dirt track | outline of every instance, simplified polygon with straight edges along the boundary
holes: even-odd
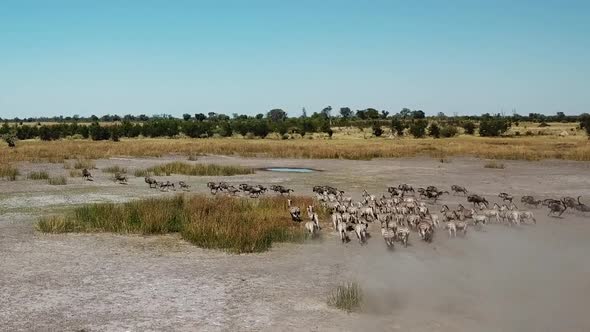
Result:
[[[481,231],[471,231],[466,238],[449,239],[441,229],[431,245],[422,243],[415,234],[410,235],[411,246],[388,252],[376,227],[367,246],[361,247],[355,240],[343,246],[326,226],[322,238],[303,245],[283,244],[266,253],[251,255],[230,255],[215,251],[202,250],[171,236],[153,237],[83,234],[49,235],[34,232],[33,225],[38,216],[74,204],[105,201],[122,201],[152,195],[174,195],[148,189],[142,178],[131,177],[129,186],[117,185],[96,169],[94,182],[71,180],[68,186],[52,186],[33,181],[0,182],[0,331],[80,330],[95,331],[295,330],[497,331],[589,331],[590,283],[590,218],[567,212],[562,219],[546,217],[546,209],[533,209],[539,222],[536,226],[510,227],[490,224]],[[484,169],[482,159],[453,159],[449,164],[430,159],[406,159],[363,161],[322,160],[277,160],[222,157],[203,157],[199,162],[213,162],[261,167],[276,166],[310,167],[325,171],[309,174],[257,172],[253,175],[223,178],[227,182],[280,183],[293,187],[297,193],[309,193],[314,184],[332,184],[358,197],[363,188],[375,193],[385,192],[387,185],[407,183],[417,186],[435,185],[447,189],[453,184],[460,184],[494,202],[499,191],[546,197],[582,195],[590,205],[590,163],[556,161],[536,162],[504,162],[506,169]],[[347,314],[326,306],[327,291],[339,281],[358,280],[365,292],[365,305],[362,313]],[[114,164],[132,169],[166,161],[162,159],[97,160],[98,169]],[[186,180],[194,191],[205,191],[205,182],[221,178],[174,176],[169,180]],[[20,164],[21,173],[47,168],[52,175],[66,174],[61,165]],[[452,206],[465,201],[462,197],[444,196],[443,202]]]

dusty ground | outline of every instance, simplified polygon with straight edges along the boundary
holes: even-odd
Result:
[[[326,226],[322,238],[303,245],[281,244],[264,254],[234,255],[199,249],[172,236],[154,237],[84,234],[49,235],[36,232],[33,226],[39,215],[57,212],[67,206],[88,202],[121,201],[152,195],[174,195],[148,189],[142,178],[131,177],[129,186],[115,185],[108,176],[95,169],[96,182],[88,182],[72,178],[67,186],[50,186],[41,181],[0,182],[0,331],[102,331],[291,330],[376,331],[389,330],[412,331],[590,331],[590,281],[590,221],[587,217],[568,213],[561,219],[547,217],[544,209],[533,210],[539,222],[536,226],[510,227],[490,224],[483,230],[470,232],[466,238],[450,239],[440,230],[431,245],[424,244],[412,233],[410,247],[387,252],[376,227],[367,247],[354,242],[342,245]],[[436,185],[444,189],[458,183],[493,200],[499,191],[547,197],[583,195],[590,204],[590,163],[557,161],[535,162],[504,162],[506,169],[484,169],[482,160],[456,158],[445,164],[431,159],[408,159],[361,161],[323,160],[276,160],[221,157],[204,157],[199,161],[247,165],[255,167],[282,166],[312,167],[324,171],[310,174],[286,174],[260,171],[253,175],[223,178],[227,182],[280,183],[293,187],[297,193],[309,193],[313,184],[331,184],[357,196],[365,188],[372,192],[385,192],[387,185],[407,183],[417,186]],[[326,307],[326,293],[340,281],[358,280],[366,293],[363,312],[348,314]],[[99,169],[111,165],[126,166],[130,171],[166,161],[162,159],[117,159],[96,161]],[[54,175],[67,174],[61,164],[20,164],[21,173],[44,169]],[[205,182],[221,178],[174,176],[169,180],[184,180],[192,184],[192,191],[205,191]],[[445,196],[443,202],[452,206],[465,201],[462,197]]]

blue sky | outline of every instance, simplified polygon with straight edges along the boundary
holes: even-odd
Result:
[[[356,109],[371,107],[396,113],[403,107],[423,110],[428,114],[479,114],[487,112],[556,113],[576,114],[590,111],[590,1],[436,1],[324,0],[163,1],[0,0],[0,117],[30,116],[127,114],[240,113],[255,114],[282,107],[291,115],[299,115],[303,106],[310,113],[329,105],[335,108],[346,106]]]

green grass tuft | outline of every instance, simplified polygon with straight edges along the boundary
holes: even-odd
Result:
[[[175,174],[180,174],[192,176],[227,176],[247,174],[253,174],[255,171],[251,168],[240,166],[230,166],[211,164],[192,164],[181,162],[173,162],[148,168],[146,171],[157,176]]]
[[[180,195],[172,198],[151,198],[120,204],[109,203],[85,205],[61,216],[43,217],[36,225],[41,232],[55,233],[76,232],[102,232],[148,234],[180,233],[184,239],[202,248],[219,249],[235,253],[261,252],[269,249],[274,242],[302,242],[305,238],[305,232],[302,225],[293,223],[287,209],[286,199],[281,197],[267,197],[254,200],[245,198],[227,197],[211,197],[203,195],[184,196]],[[302,206],[313,204],[313,199],[306,197],[293,197],[293,203]],[[327,213],[322,209],[319,214],[327,219]]]
[[[362,301],[363,296],[362,291],[358,283],[354,282],[350,282],[348,283],[342,284],[333,289],[328,296],[327,303],[329,305],[345,311],[350,312],[360,308]]]

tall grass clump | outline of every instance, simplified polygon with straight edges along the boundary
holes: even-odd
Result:
[[[361,288],[359,284],[355,282],[349,282],[337,286],[336,288],[332,290],[328,296],[327,303],[331,306],[350,312],[360,308],[363,296]]]
[[[69,171],[69,176],[73,178],[78,177],[82,177],[83,175],[82,171],[78,169],[73,169]]]
[[[192,164],[181,162],[172,162],[165,164],[151,167],[147,169],[147,171],[157,176],[175,174],[180,174],[194,176],[226,176],[246,174],[251,174],[255,171],[251,168],[240,166],[231,166],[212,164]]]
[[[497,169],[504,169],[505,167],[503,163],[501,163],[494,161],[490,161],[484,164],[484,168]]]
[[[48,178],[48,184],[53,185],[66,185],[67,183],[67,179],[63,176],[59,176],[57,177],[52,177]]]
[[[93,160],[83,159],[77,159],[72,163],[66,160],[64,162],[64,168],[67,169],[79,169],[77,170],[86,169],[95,169],[96,167],[95,163]]]
[[[61,216],[43,217],[36,226],[40,231],[51,233],[80,232],[101,232],[151,234],[180,233],[181,237],[187,241],[203,248],[219,249],[235,253],[261,252],[269,249],[274,242],[299,242],[304,240],[305,232],[301,225],[293,223],[287,210],[286,199],[279,197],[271,197],[254,200],[245,198],[225,197],[211,197],[203,195],[185,196],[180,195],[172,198],[151,198],[120,204],[109,203],[85,205]],[[296,197],[292,200],[301,206],[313,204],[312,198]],[[325,210],[320,210],[320,215],[327,219]]]
[[[36,171],[28,173],[27,178],[27,179],[34,180],[48,180],[49,178],[49,174],[45,171]]]
[[[125,174],[127,173],[127,169],[123,167],[117,166],[119,165],[113,165],[115,166],[110,166],[102,169],[103,172],[115,174]]]
[[[149,172],[145,169],[136,169],[134,172],[134,176],[137,177],[145,177],[149,176]]]
[[[0,179],[6,179],[10,181],[15,181],[20,173],[18,169],[10,165],[0,165]]]

